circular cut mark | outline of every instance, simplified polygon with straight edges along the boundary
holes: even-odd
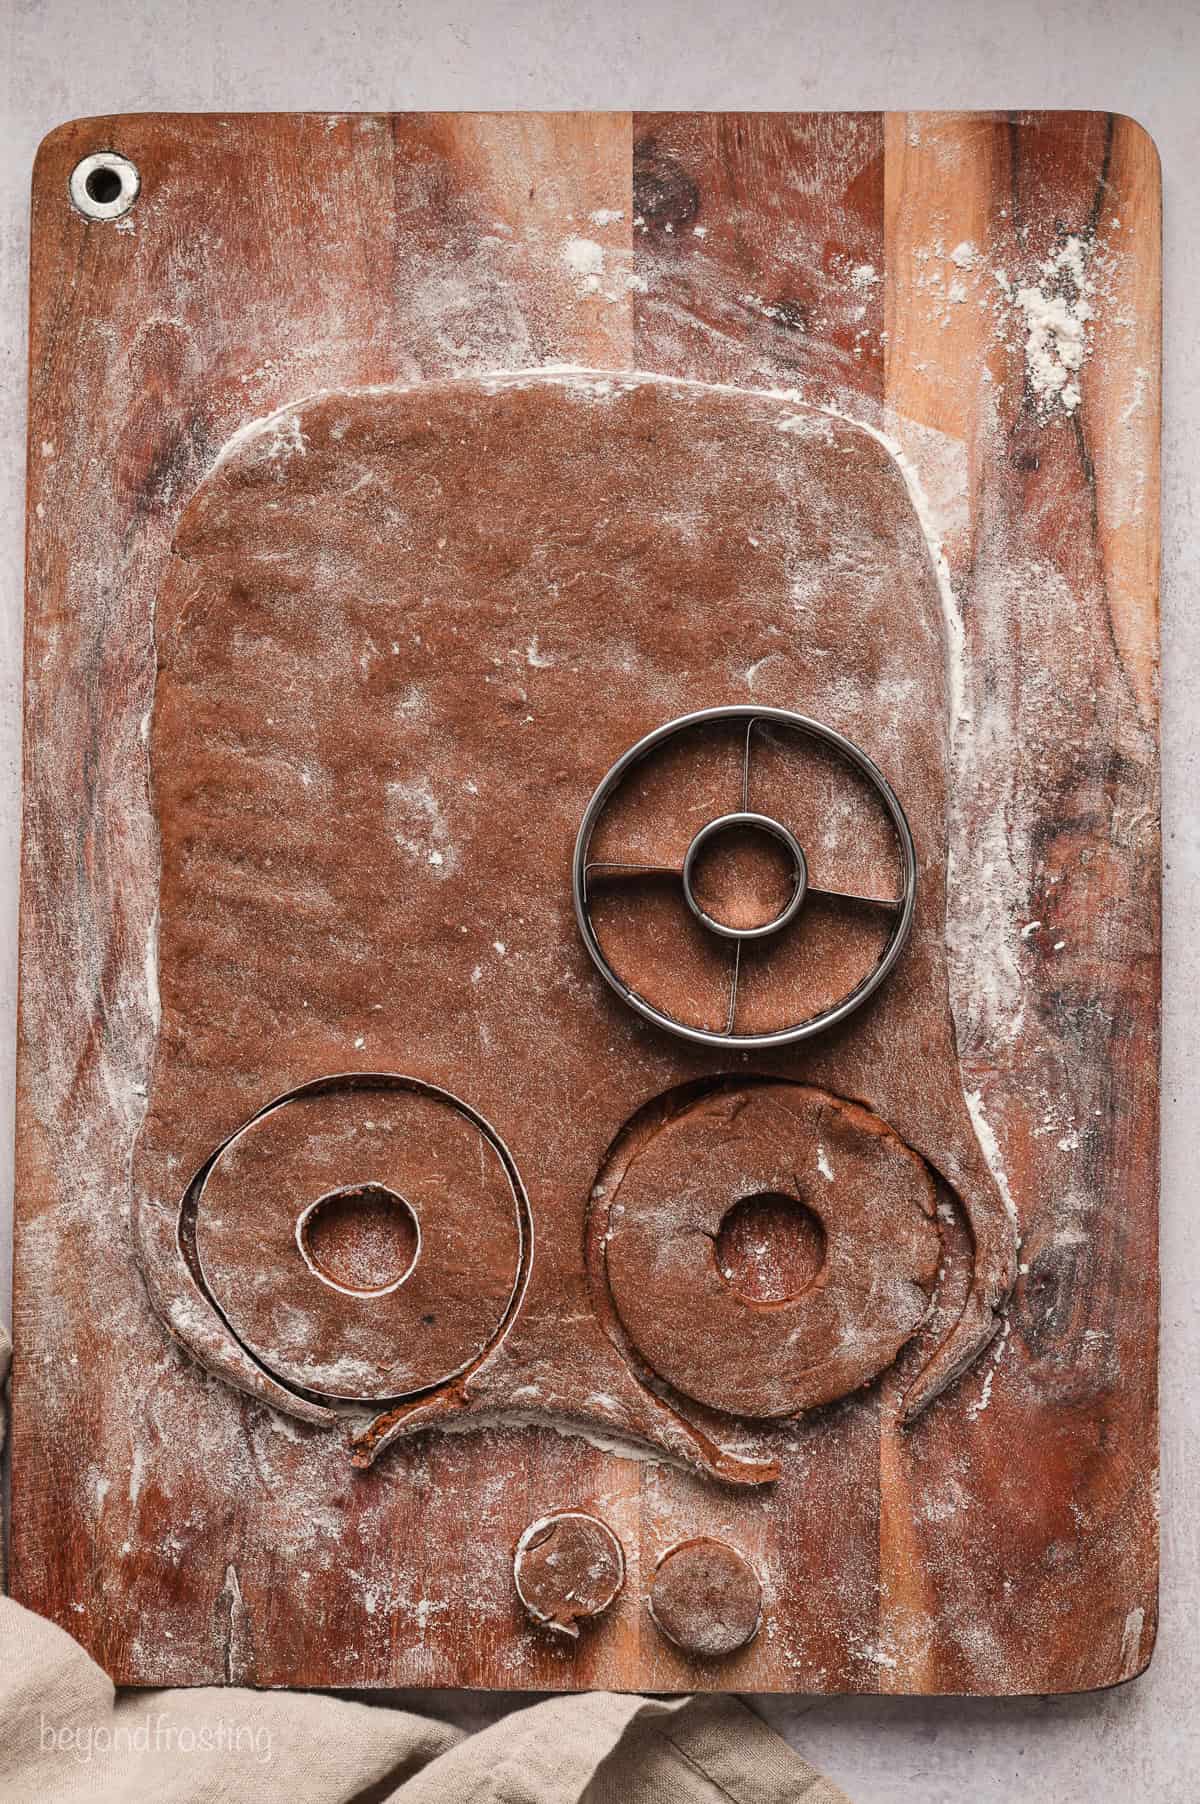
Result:
[[[467,1369],[496,1342],[518,1303],[531,1240],[527,1203],[508,1154],[493,1131],[465,1104],[431,1086],[375,1074],[359,1074],[293,1093],[249,1122],[217,1152],[196,1197],[195,1244],[205,1286],[237,1337],[255,1358],[282,1381],[329,1398],[378,1402],[433,1388]]]
[[[578,1637],[580,1622],[594,1618],[607,1609],[623,1586],[625,1573],[624,1553],[620,1541],[607,1525],[584,1511],[563,1511],[535,1520],[522,1534],[514,1556],[514,1584],[525,1608],[535,1622],[573,1638]]]
[[[128,159],[115,152],[105,151],[84,157],[72,171],[69,182],[69,195],[73,207],[87,219],[98,222],[115,220],[129,212],[137,198],[140,188],[140,175],[135,165]]]
[[[714,1247],[719,1273],[738,1294],[753,1303],[764,1305],[787,1302],[801,1296],[817,1278],[825,1261],[826,1234],[818,1216],[795,1196],[769,1191],[746,1197],[733,1205],[723,1219]]]
[[[923,1160],[873,1112],[812,1086],[774,1083],[715,1089],[689,1104],[658,1128],[631,1161],[611,1196],[605,1255],[609,1291],[629,1339],[656,1374],[688,1397],[731,1414],[766,1418],[790,1415],[844,1396],[888,1367],[927,1314],[940,1254],[933,1178]],[[769,1246],[790,1237],[793,1249],[778,1270],[764,1273],[767,1297],[755,1296],[746,1245],[770,1224]],[[814,1274],[811,1230],[803,1251],[794,1225],[807,1197],[819,1202],[823,1258]]]
[[[787,827],[769,817],[741,810],[712,820],[694,836],[685,858],[682,876],[685,897],[694,914],[708,930],[728,939],[759,939],[780,931],[798,914],[807,889],[807,865],[801,845]]]
[[[762,1591],[759,1579],[746,1559],[727,1543],[713,1538],[700,1537],[677,1544],[662,1556],[654,1573],[648,1607],[656,1627],[673,1643],[698,1657],[713,1658],[730,1654],[753,1640],[761,1622]]]
[[[385,1185],[371,1182],[336,1188],[305,1208],[296,1225],[297,1244],[305,1261],[318,1279],[350,1294],[382,1296],[402,1284],[415,1266],[420,1246],[420,1226],[409,1202]]]

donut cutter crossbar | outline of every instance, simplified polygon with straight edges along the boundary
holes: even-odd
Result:
[[[590,800],[579,829],[573,860],[573,898],[579,928],[590,956],[607,983],[634,1010],[666,1031],[696,1043],[746,1049],[782,1045],[810,1038],[834,1026],[868,1000],[896,965],[910,932],[916,900],[917,860],[912,833],[898,798],[880,769],[862,749],[831,727],[806,716],[780,708],[734,705],[697,711],[669,721],[635,743],[608,771]],[[761,728],[790,730],[828,747],[864,776],[890,819],[899,851],[901,884],[898,897],[878,897],[824,888],[810,883],[808,861],[799,840],[785,823],[750,809],[755,731]],[[621,876],[678,879],[687,907],[706,930],[731,944],[732,958],[726,1023],[721,1030],[690,1025],[663,1011],[620,976],[603,949],[592,917],[591,892],[597,880]],[[740,809],[711,818],[693,837],[681,866],[591,859],[591,845],[602,815],[633,768],[676,738],[723,722],[744,722]],[[762,941],[783,932],[798,919],[809,897],[820,897],[832,903],[881,910],[894,918],[879,958],[850,992],[816,1014],[771,1032],[738,1034],[735,1027],[743,941]],[[791,866],[791,894],[772,919],[749,926],[724,923],[705,910],[695,892],[693,878],[699,854],[719,835],[738,827],[766,834],[782,846]]]

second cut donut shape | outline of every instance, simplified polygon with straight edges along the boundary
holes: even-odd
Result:
[[[613,1197],[606,1254],[609,1285],[619,1316],[632,1342],[655,1372],[686,1395],[719,1410],[751,1417],[780,1417],[842,1397],[886,1369],[926,1315],[940,1255],[935,1186],[928,1168],[888,1125],[869,1111],[817,1088],[791,1084],[761,1084],[710,1093],[666,1122],[630,1164]],[[761,1303],[735,1289],[717,1266],[716,1245],[726,1214],[746,1198],[761,1195],[793,1197],[819,1218],[825,1236],[824,1263],[802,1293],[785,1301]]]
[[[524,1203],[496,1142],[477,1116],[455,1098],[414,1081],[359,1076],[290,1097],[251,1121],[222,1148],[203,1184],[197,1206],[196,1242],[206,1286],[244,1346],[281,1380],[325,1396],[370,1401],[400,1396],[443,1383],[480,1355],[500,1332],[520,1278]],[[323,1280],[298,1242],[298,1230],[319,1201],[357,1189],[386,1189],[412,1217],[421,1238],[408,1270],[387,1287],[360,1291]]]

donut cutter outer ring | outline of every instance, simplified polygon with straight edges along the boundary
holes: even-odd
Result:
[[[609,768],[584,811],[575,846],[572,871],[573,902],[579,928],[586,950],[607,984],[638,1014],[667,1032],[694,1043],[743,1050],[770,1048],[802,1041],[831,1029],[864,1004],[886,979],[901,955],[911,930],[916,901],[917,857],[912,832],[898,797],[877,765],[866,752],[835,729],[802,714],[780,708],[740,704],[699,710],[676,718],[656,728],[634,744]],[[666,1013],[627,983],[610,963],[600,944],[591,915],[589,889],[591,840],[603,811],[630,770],[668,740],[711,722],[745,721],[746,747],[743,774],[743,810],[748,804],[751,739],[755,725],[761,723],[800,732],[833,749],[865,776],[888,814],[897,839],[902,869],[902,891],[892,904],[896,918],[881,956],[861,982],[833,1005],[801,1021],[767,1033],[738,1035],[733,1029],[738,970],[735,962],[728,1028],[724,1031],[692,1026]],[[849,901],[873,900],[869,898],[845,898]]]

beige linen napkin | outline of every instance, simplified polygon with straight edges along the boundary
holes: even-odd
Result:
[[[800,1758],[746,1706],[730,1696],[663,1701],[607,1692],[558,1697],[515,1712],[475,1735],[408,1712],[301,1692],[213,1688],[118,1693],[101,1668],[62,1629],[0,1596],[0,1804],[309,1804],[546,1804],[848,1804],[843,1794]],[[0,1448],[5,1428],[3,1385],[11,1349],[0,1325]]]
[[[7,1427],[7,1389],[11,1360],[11,1341],[4,1324],[0,1321],[0,1463],[2,1463]],[[2,1503],[0,1503],[0,1594],[6,1589],[6,1550],[7,1544]]]
[[[525,1804],[844,1804],[844,1795],[813,1770],[744,1705],[730,1696],[663,1701],[606,1693],[559,1697],[518,1711],[473,1736],[440,1722],[397,1710],[306,1693],[207,1688],[117,1693],[103,1672],[65,1632],[7,1599],[0,1599],[0,1800],[7,1804],[306,1804]]]

